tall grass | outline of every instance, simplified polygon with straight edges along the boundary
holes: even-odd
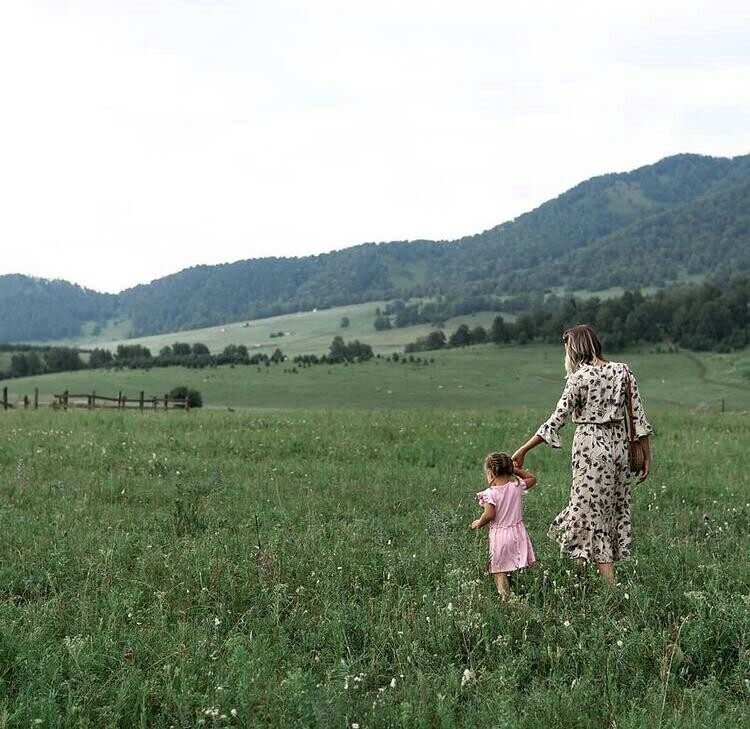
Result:
[[[750,627],[746,555],[750,549],[747,416],[698,416],[661,409],[649,413],[657,429],[655,473],[633,493],[634,558],[620,566],[617,590],[608,593],[591,570],[581,572],[545,538],[546,527],[568,497],[568,452],[536,449],[527,461],[541,482],[526,498],[526,522],[540,562],[513,582],[517,600],[501,606],[484,571],[487,535],[471,533],[466,526],[478,513],[473,493],[482,487],[481,457],[492,448],[511,449],[527,437],[541,418],[542,412],[377,412],[332,410],[285,413],[158,413],[18,412],[2,414],[0,612],[0,726],[160,727],[231,726],[409,727],[504,726],[646,727],[737,726],[749,721]]]

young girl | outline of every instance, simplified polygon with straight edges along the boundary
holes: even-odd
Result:
[[[485,460],[484,465],[488,488],[476,494],[479,502],[484,508],[482,515],[471,523],[470,528],[475,530],[489,524],[489,549],[490,557],[489,572],[494,575],[498,592],[504,603],[510,596],[508,573],[535,563],[534,551],[522,520],[523,493],[536,484],[536,478],[531,472],[516,467],[508,454],[495,452],[488,455]]]

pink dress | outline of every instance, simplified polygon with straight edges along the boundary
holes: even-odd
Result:
[[[489,550],[490,558],[489,573],[510,572],[528,566],[536,561],[531,543],[522,520],[523,498],[526,483],[516,477],[516,481],[510,481],[503,485],[490,487],[476,494],[481,507],[488,503],[495,505],[495,515],[489,526]]]

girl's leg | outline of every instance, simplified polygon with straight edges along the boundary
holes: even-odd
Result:
[[[615,577],[614,564],[611,562],[604,563],[597,563],[597,568],[607,584],[607,585],[611,587],[615,585]]]
[[[498,593],[502,601],[504,602],[508,600],[510,596],[510,586],[507,573],[500,572],[494,574],[496,584]]]

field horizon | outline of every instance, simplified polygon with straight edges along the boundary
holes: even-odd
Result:
[[[412,361],[402,354],[397,363],[386,357],[376,357],[366,363],[302,366],[287,361],[269,366],[227,365],[202,369],[179,367],[143,369],[82,370],[6,380],[2,384],[9,388],[10,400],[17,406],[38,387],[43,402],[64,391],[80,393],[95,391],[101,395],[115,395],[122,390],[132,401],[142,389],[147,397],[161,397],[175,387],[184,385],[201,391],[205,408],[226,408],[294,409],[310,407],[376,409],[479,409],[493,402],[495,407],[552,409],[562,389],[564,377],[560,347],[552,345],[498,345],[490,344],[415,354]],[[640,348],[613,355],[611,359],[627,361],[637,377],[648,404],[707,411],[750,411],[750,349],[725,354]]]

